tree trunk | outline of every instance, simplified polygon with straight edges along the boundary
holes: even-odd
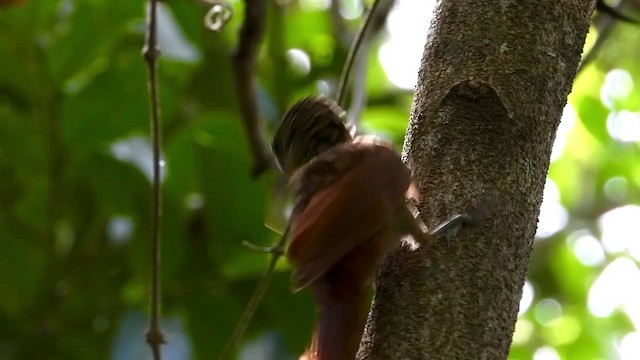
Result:
[[[504,0],[498,1],[440,0],[421,64],[404,154],[413,169],[422,195],[420,208],[424,222],[432,226],[453,214],[462,212],[491,193],[500,193],[502,204],[491,216],[474,227],[461,230],[449,243],[442,241],[435,246],[412,251],[405,248],[387,259],[377,281],[375,299],[357,359],[505,359],[508,354],[533,241],[554,137],[579,62],[595,1],[571,0]]]

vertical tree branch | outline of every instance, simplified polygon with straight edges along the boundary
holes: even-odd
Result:
[[[159,324],[160,316],[160,230],[162,205],[161,200],[161,193],[160,172],[161,168],[160,159],[161,137],[159,100],[158,98],[157,63],[159,52],[157,44],[157,0],[149,0],[148,5],[146,42],[142,52],[148,67],[148,87],[150,103],[150,121],[153,157],[152,208],[151,251],[150,298],[150,322],[146,337],[147,342],[151,348],[154,360],[161,360],[161,346],[164,342],[164,336]]]
[[[285,53],[286,52],[285,33],[284,4],[279,1],[270,1],[270,7],[269,18],[271,23],[269,37],[269,42],[268,55],[272,63],[273,69],[273,76],[272,81],[274,88],[278,116],[282,116],[286,111],[286,107],[288,103],[290,95],[289,84],[288,84],[290,75],[288,71]]]
[[[405,144],[405,158],[411,163],[421,194],[420,213],[427,225],[433,225],[450,214],[459,212],[490,193],[498,193],[505,203],[493,215],[473,228],[459,233],[448,247],[445,243],[426,249],[402,249],[387,259],[377,280],[375,298],[357,359],[507,359],[534,237],[554,136],[575,75],[595,0],[523,0],[511,2],[463,0],[442,0],[438,4],[420,68],[410,123]]]
[[[351,103],[348,112],[356,128],[359,122],[361,111],[366,107],[367,99],[366,86],[368,57],[367,56],[369,45],[372,41],[380,32],[385,24],[391,9],[396,1],[393,0],[380,0],[381,3],[376,12],[371,14],[366,21],[372,22],[370,30],[369,40],[363,43],[360,50],[356,50],[355,61],[353,72],[353,79]]]
[[[331,0],[330,3],[329,13],[332,25],[332,32],[334,37],[337,41],[339,47],[346,47],[349,43],[347,36],[347,27],[343,17],[340,13],[340,0]]]
[[[365,17],[357,34],[353,41],[344,66],[339,82],[337,86],[335,99],[338,105],[345,108],[345,97],[346,89],[352,69],[358,56],[365,56],[363,55],[359,55],[359,51],[361,48],[365,48],[365,44],[370,30],[374,24],[375,15],[380,7],[380,6],[384,0],[375,0],[371,7],[367,12]]]
[[[254,161],[252,176],[257,176],[272,167],[273,161],[267,146],[261,127],[256,96],[255,71],[259,49],[266,28],[266,5],[265,0],[245,0],[245,14],[239,34],[239,44],[231,58],[236,80],[236,89],[239,101],[240,110],[244,122],[245,130]]]

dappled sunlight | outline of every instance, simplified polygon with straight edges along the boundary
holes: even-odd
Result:
[[[514,345],[523,345],[527,343],[531,338],[535,331],[534,325],[528,320],[523,318],[519,318],[516,324],[512,340]]]
[[[119,140],[110,145],[110,151],[113,157],[121,161],[132,165],[145,175],[145,176],[151,183],[152,179],[153,164],[152,157],[152,149],[148,138],[141,136],[131,136],[131,137]],[[164,160],[160,160],[160,177],[161,181],[164,180],[166,173],[166,168]],[[161,159],[165,157],[161,155]]]
[[[628,205],[616,208],[605,213],[599,218],[598,224],[602,232],[602,241],[605,251],[612,254],[627,251],[636,259],[640,261],[640,206],[634,205]]]
[[[304,51],[300,49],[291,49],[286,52],[287,59],[292,69],[299,75],[305,75],[309,73],[311,69],[311,61],[309,55]]]
[[[103,357],[114,360],[150,359],[148,351],[148,344],[146,343],[143,335],[148,327],[148,316],[138,311],[128,311],[119,319],[114,336],[109,355]],[[161,350],[163,359],[191,359],[193,356],[192,347],[190,343],[188,334],[183,323],[183,319],[178,316],[168,316],[161,319],[161,324],[167,335],[167,343],[162,346]]]
[[[620,69],[614,69],[607,74],[600,90],[600,95],[602,103],[610,110],[618,110],[618,102],[628,97],[633,89],[634,85],[632,77],[627,71]]]
[[[611,178],[605,183],[604,188],[604,192],[606,197],[610,200],[619,203],[625,202],[627,198],[629,185],[627,179],[621,176],[616,176]]]
[[[636,329],[640,329],[640,287],[635,285],[640,284],[640,270],[634,261],[627,257],[620,257],[606,267],[591,287],[588,298],[588,309],[595,317],[609,317],[616,309],[621,308],[626,312]]]
[[[608,72],[600,89],[600,97],[603,104],[611,111],[607,118],[606,124],[608,132],[611,137],[622,142],[635,142],[640,140],[640,113],[631,111],[626,108],[630,103],[637,100],[631,100],[630,98],[634,89],[634,83],[633,78],[630,73],[622,69],[615,69]]]
[[[546,346],[540,348],[535,351],[533,356],[533,360],[561,360],[560,356],[559,355],[555,349],[551,347]]]
[[[557,300],[548,298],[541,300],[537,303],[535,307],[534,314],[536,321],[542,325],[548,325],[548,324],[562,315],[562,308],[560,304]]]
[[[187,194],[184,200],[185,207],[189,210],[195,211],[200,209],[204,206],[205,202],[205,200],[204,196],[200,193],[191,193]]]
[[[151,216],[152,151],[149,128],[148,65],[141,53],[147,32],[144,5],[138,2],[97,0],[44,2],[13,0],[21,6],[0,9],[0,193],[4,205],[0,215],[0,285],[0,311],[5,337],[0,339],[0,359],[82,359],[101,356],[116,360],[152,358],[143,334],[148,327]],[[640,69],[637,57],[638,26],[619,25],[574,82],[551,145],[553,135],[506,137],[499,133],[491,139],[522,142],[517,151],[503,154],[507,164],[515,161],[527,171],[504,179],[527,177],[504,208],[507,232],[531,234],[534,225],[509,212],[533,207],[541,201],[535,239],[516,238],[495,246],[515,257],[494,269],[510,271],[495,276],[520,276],[522,298],[500,298],[511,313],[487,313],[500,327],[487,323],[486,329],[505,330],[519,305],[509,360],[640,360]],[[162,135],[160,177],[162,183],[161,258],[162,327],[168,342],[161,348],[165,360],[216,358],[269,262],[268,256],[242,248],[243,240],[266,247],[279,239],[294,208],[296,191],[287,189],[276,168],[255,180],[249,177],[255,161],[243,118],[234,66],[247,8],[244,0],[223,0],[234,12],[224,28],[214,33],[203,27],[212,1],[158,2],[158,79]],[[334,96],[349,46],[372,0],[278,0],[266,3],[266,29],[261,33],[259,20],[250,23],[259,46],[254,75],[259,138],[270,156],[273,135],[287,107],[303,96],[319,93]],[[396,0],[384,27],[376,28],[347,87],[344,107],[361,132],[389,140],[398,151],[403,145],[435,0]],[[296,359],[308,344],[316,313],[311,292],[291,293],[291,265],[284,257],[277,263],[271,284],[233,358],[245,360]],[[484,54],[520,56],[536,47],[500,41],[505,29],[499,28],[498,37],[488,37]],[[442,282],[440,266],[455,268],[459,262],[438,262],[438,254],[427,263],[426,281]],[[549,159],[527,157],[531,139],[543,141]],[[467,184],[471,192],[512,187],[498,182]],[[588,52],[605,32],[593,23],[584,48]],[[454,182],[439,185],[448,207],[459,189]],[[500,282],[494,290],[516,295],[520,283]],[[503,69],[515,83],[530,72],[526,69]],[[517,2],[504,2],[504,15],[513,20]],[[513,103],[516,115],[540,104]],[[438,245],[435,252],[445,256],[459,250],[454,241],[450,251]],[[550,159],[547,179],[535,167]],[[564,59],[552,73],[572,71]],[[423,146],[449,146],[430,128],[437,142]],[[417,250],[416,242],[408,241],[402,251]],[[530,259],[528,272],[514,266]],[[413,263],[427,248],[409,254]],[[474,148],[466,149],[471,157],[484,156]],[[522,25],[538,32],[539,23]],[[530,94],[530,99],[539,99],[550,94]],[[544,186],[543,194],[526,193]],[[460,261],[494,261],[490,257]],[[561,57],[547,57],[549,66]],[[541,72],[534,81],[548,81]],[[560,115],[560,108],[544,109]],[[395,266],[395,258],[383,266]]]
[[[172,60],[194,63],[200,61],[202,56],[199,50],[190,43],[177,23],[173,15],[168,6],[163,3],[158,3],[158,44],[162,51],[162,56]]]
[[[550,161],[553,162],[560,158],[564,151],[567,140],[575,124],[576,120],[576,114],[574,109],[567,103],[564,108],[562,116],[561,121],[558,127],[552,150],[551,159]]]
[[[330,0],[299,0],[298,2],[302,10],[308,11],[321,10],[327,10],[330,6]]]
[[[350,20],[355,19],[359,17],[363,14],[363,5],[362,1],[358,0],[345,0],[339,2],[339,11],[340,15],[346,19]]]
[[[623,142],[633,142],[640,141],[640,112],[633,112],[625,110],[617,112],[612,112],[607,119],[607,128],[611,136],[616,139]]]
[[[134,226],[134,222],[130,217],[126,216],[118,215],[111,218],[107,226],[107,230],[108,238],[111,243],[115,245],[126,243],[130,238],[133,232]]]
[[[555,346],[560,346],[574,343],[580,337],[582,330],[582,326],[579,319],[570,315],[563,315],[545,324],[543,330],[542,334],[548,344]]]
[[[388,40],[381,46],[378,54],[380,62],[390,82],[402,89],[409,90],[414,88],[417,80],[419,66],[427,36],[428,30],[425,24],[431,23],[431,16],[435,1],[429,0],[416,1],[406,0],[398,0],[389,15],[387,25],[389,36]]]
[[[619,350],[620,356],[620,360],[635,360],[640,359],[640,332],[635,332],[629,333],[624,336],[620,344]]]
[[[577,259],[584,265],[594,267],[601,265],[605,262],[605,255],[601,243],[595,238],[591,232],[585,229],[581,229],[574,232],[567,236],[567,243],[572,249]]]
[[[542,204],[540,210],[536,235],[539,238],[547,238],[561,230],[568,224],[568,212],[560,202],[560,194],[556,185],[553,180],[547,178],[545,185]]]
[[[520,316],[526,313],[532,303],[535,296],[535,292],[534,288],[531,283],[527,280],[524,284],[522,294],[519,307],[518,316]]]

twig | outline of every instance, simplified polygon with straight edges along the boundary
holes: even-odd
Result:
[[[582,72],[586,67],[589,64],[593,61],[608,37],[610,36],[614,26],[620,18],[615,16],[609,11],[602,11],[603,5],[608,9],[613,11],[615,13],[619,13],[619,11],[625,4],[627,0],[623,0],[615,7],[610,7],[603,4],[603,2],[599,0],[596,5],[596,9],[601,11],[603,16],[602,19],[598,25],[598,36],[594,44],[587,54],[583,58],[577,70],[576,76]]]
[[[214,0],[201,0],[206,4],[211,6],[211,7],[206,14],[203,20],[205,27],[210,30],[216,32],[220,31],[226,24],[231,18],[233,14],[232,8],[226,3],[222,1]]]
[[[345,104],[345,89],[356,58],[358,55],[359,51],[363,46],[367,39],[368,34],[371,27],[374,23],[374,15],[384,0],[375,0],[371,7],[367,12],[360,28],[353,41],[344,66],[336,91],[336,101],[338,105],[344,108]]]
[[[271,60],[273,68],[273,80],[275,96],[277,108],[277,112],[281,117],[286,110],[290,96],[289,83],[289,75],[285,54],[286,50],[285,37],[284,4],[280,1],[270,1],[270,9],[269,16],[270,26],[268,55]]]
[[[362,47],[361,53],[356,56],[353,72],[353,82],[351,90],[351,100],[348,112],[350,115],[349,117],[355,126],[358,126],[362,109],[366,108],[367,96],[366,88],[367,72],[367,56],[368,44],[364,44]]]
[[[357,128],[362,109],[366,107],[368,95],[366,91],[367,69],[367,53],[369,41],[364,44],[356,56],[353,73],[353,80],[351,100],[351,104],[348,112],[353,123]],[[372,24],[371,32],[370,39],[375,38],[383,28],[390,11],[394,4],[394,0],[384,0],[376,12],[372,16],[371,20]]]
[[[146,340],[152,351],[154,360],[161,360],[161,355],[160,347],[165,341],[159,322],[160,316],[160,234],[161,212],[162,207],[161,198],[160,169],[160,148],[161,138],[159,99],[158,101],[157,60],[159,53],[157,42],[157,0],[149,0],[148,5],[146,42],[142,52],[148,67],[148,87],[150,102],[150,119],[152,143],[153,161],[152,206],[151,258],[150,301],[150,323],[146,335]]]
[[[596,4],[596,8],[599,12],[604,13],[616,19],[633,24],[640,24],[640,20],[632,18],[622,13],[620,10],[623,6],[623,0],[615,7],[610,6],[606,4],[603,0],[598,0]]]
[[[330,14],[332,26],[333,34],[334,38],[338,40],[338,43],[342,46],[347,47],[349,43],[346,36],[347,32],[347,27],[345,23],[344,19],[340,13],[340,0],[331,0],[330,5]]]
[[[273,166],[273,160],[267,147],[260,125],[256,96],[255,71],[259,47],[265,31],[266,23],[266,9],[265,0],[245,0],[245,16],[239,34],[239,44],[232,57],[232,62],[236,80],[236,87],[241,113],[244,121],[245,129],[254,161],[252,173],[255,178]]]
[[[229,358],[243,336],[256,310],[264,295],[273,276],[277,262],[284,253],[287,244],[288,234],[290,229],[290,225],[288,225],[281,237],[274,245],[265,248],[257,246],[248,242],[243,242],[244,245],[253,250],[263,253],[267,253],[271,254],[271,259],[267,269],[256,287],[252,296],[244,310],[233,332],[231,337],[225,346],[219,360],[225,360]]]

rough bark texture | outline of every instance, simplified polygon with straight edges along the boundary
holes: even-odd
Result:
[[[554,137],[577,68],[595,1],[573,0],[442,0],[438,5],[422,61],[405,147],[405,156],[412,166],[422,194],[420,208],[425,222],[431,226],[451,215],[463,211],[489,193],[498,191],[502,197],[503,204],[492,216],[475,227],[462,230],[448,245],[443,241],[431,249],[401,250],[388,258],[378,278],[375,299],[357,359],[505,359],[508,353],[528,264]]]

